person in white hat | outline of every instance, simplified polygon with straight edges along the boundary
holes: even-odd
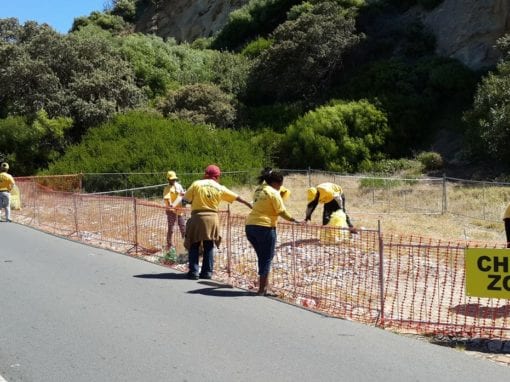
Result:
[[[173,247],[175,247],[175,243],[173,241],[173,228],[177,220],[177,222],[182,238],[184,238],[185,232],[185,224],[182,207],[182,197],[185,191],[182,185],[178,182],[178,178],[175,171],[168,171],[167,174],[168,185],[164,187],[163,198],[166,207],[167,207],[166,211],[168,226],[166,242],[166,249],[168,250]]]
[[[10,215],[11,215],[10,200],[10,193],[15,183],[14,178],[8,173],[9,167],[8,163],[4,162],[0,164],[0,208],[3,208],[5,211],[5,217],[7,222],[11,222]]]

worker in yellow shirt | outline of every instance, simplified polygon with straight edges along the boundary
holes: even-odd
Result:
[[[199,278],[210,279],[214,268],[214,242],[218,247],[221,240],[218,212],[221,201],[225,201],[229,203],[236,201],[240,202],[251,208],[251,204],[238,195],[219,183],[219,179],[221,175],[221,171],[219,167],[215,165],[209,165],[205,170],[204,179],[193,182],[184,195],[184,199],[191,203],[191,216],[187,223],[186,228],[185,247],[189,252],[189,265],[188,278],[195,280]],[[199,250],[201,242],[203,245],[203,258],[201,270],[199,274]]]
[[[335,183],[325,182],[313,187],[309,188],[307,192],[307,199],[308,203],[306,211],[305,221],[310,221],[312,214],[319,203],[324,203],[322,225],[328,225],[332,215],[335,211],[342,210],[345,214],[345,197],[342,188]],[[351,232],[356,232],[356,230],[353,226],[348,215],[346,213],[346,221]]]
[[[167,174],[168,185],[164,187],[163,194],[163,198],[166,208],[167,222],[168,224],[166,242],[167,250],[175,246],[173,242],[173,228],[176,221],[183,239],[185,235],[185,224],[182,207],[182,197],[185,191],[182,185],[178,181],[178,177],[174,171],[168,171]]]
[[[257,295],[273,295],[268,290],[268,281],[272,260],[275,254],[275,249],[277,237],[276,230],[278,216],[290,222],[300,223],[287,212],[282,197],[282,186],[284,177],[280,172],[269,169],[265,169],[258,179],[259,184],[254,193],[253,209],[249,214],[246,221],[245,231],[248,240],[252,245],[255,250],[258,260],[259,287]]]
[[[9,167],[8,163],[4,162],[0,164],[0,208],[5,210],[5,222],[11,222],[10,193],[15,183],[14,178],[8,173]]]
[[[510,204],[509,204],[506,209],[504,214],[503,219],[505,227],[506,239],[507,243],[506,247],[509,248],[510,248]]]

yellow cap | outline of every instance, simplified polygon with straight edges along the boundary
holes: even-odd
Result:
[[[177,180],[178,178],[175,172],[173,171],[168,171],[167,174],[167,179],[170,180]]]
[[[310,202],[314,200],[317,194],[317,189],[314,187],[310,187],[307,191],[307,201]]]
[[[4,163],[1,163],[0,167],[5,170],[8,170],[9,168],[9,166],[7,162],[2,162]]]

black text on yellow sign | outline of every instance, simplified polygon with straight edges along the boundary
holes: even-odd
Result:
[[[501,298],[510,299],[510,250],[504,249],[494,249],[470,248],[465,250],[466,291],[467,296]]]

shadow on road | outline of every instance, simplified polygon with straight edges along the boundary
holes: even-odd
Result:
[[[184,273],[160,273],[158,274],[144,274],[134,275],[133,277],[139,278],[152,279],[165,279],[186,280],[187,278],[186,274]]]
[[[213,282],[203,281],[199,283],[205,285],[211,286],[210,287],[193,290],[186,292],[192,294],[200,294],[208,296],[221,297],[230,297],[251,296],[255,296],[255,293],[247,291],[233,290],[232,286],[225,284],[217,284]]]

